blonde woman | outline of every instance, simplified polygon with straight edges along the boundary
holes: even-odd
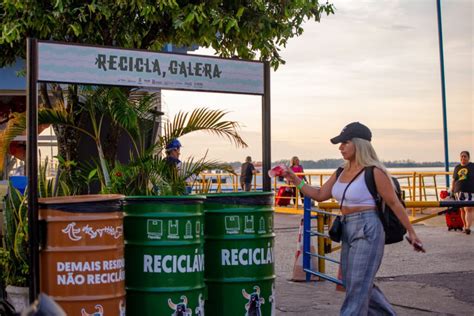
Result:
[[[385,232],[378,213],[375,202],[366,185],[364,175],[365,167],[374,166],[374,178],[378,193],[394,212],[406,229],[414,245],[421,243],[411,224],[404,208],[396,196],[390,176],[386,169],[379,160],[371,143],[372,133],[366,126],[356,121],[346,126],[339,135],[331,139],[332,144],[340,144],[339,149],[345,161],[344,169],[338,178],[335,172],[321,188],[311,187],[298,177],[290,170],[284,171],[284,176],[291,181],[306,195],[317,201],[325,201],[332,197],[336,198],[342,206],[341,210],[343,227],[342,236],[341,265],[342,277],[346,290],[346,296],[340,312],[343,316],[356,315],[396,315],[394,310],[379,288],[373,283],[382,260],[385,242]]]

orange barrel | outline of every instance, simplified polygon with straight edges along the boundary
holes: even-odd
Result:
[[[69,316],[98,315],[125,315],[125,285],[123,224],[122,203],[124,196],[120,195],[86,195],[39,199],[39,216],[41,228],[42,248],[40,252],[40,290],[51,296],[64,310]]]

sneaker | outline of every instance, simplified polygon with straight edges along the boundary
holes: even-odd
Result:
[[[466,227],[465,232],[468,236],[471,232],[471,229],[467,228]]]

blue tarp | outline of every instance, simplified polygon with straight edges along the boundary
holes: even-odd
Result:
[[[19,190],[21,194],[24,194],[25,190],[27,186],[27,177],[25,176],[10,176],[9,179],[14,187]]]

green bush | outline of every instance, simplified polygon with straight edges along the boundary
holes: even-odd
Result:
[[[0,248],[0,277],[4,285],[23,286],[28,286],[29,271],[28,258],[28,221],[27,194],[23,195],[16,189],[12,185],[10,182],[4,210],[5,224],[5,230],[3,238],[3,242],[4,248]]]

